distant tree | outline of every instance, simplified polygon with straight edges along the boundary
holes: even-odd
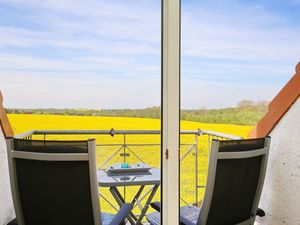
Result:
[[[262,107],[268,107],[269,103],[268,101],[258,101],[256,104],[257,106]]]
[[[265,114],[267,111],[268,102],[264,101],[260,101],[256,102],[249,100],[243,100],[237,104],[237,107],[233,107],[220,109],[207,109],[203,108],[197,109],[187,109],[189,110],[182,109],[181,114],[181,119],[184,120],[207,123],[222,123],[229,124],[252,125],[256,124]],[[153,118],[160,118],[161,114],[160,107],[156,106],[143,109],[70,109],[66,108],[62,109],[49,108],[45,109],[6,109],[8,113],[12,113],[27,114],[31,113],[34,114],[59,114],[68,115],[91,116],[109,116],[130,117]]]
[[[237,103],[237,107],[241,107],[239,108],[246,107],[250,107],[255,105],[255,103],[251,100],[243,100]]]

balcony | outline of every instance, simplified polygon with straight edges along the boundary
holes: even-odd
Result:
[[[141,163],[149,165],[150,167],[157,168],[159,172],[161,167],[160,158],[160,130],[116,130],[112,129],[110,130],[35,130],[26,132],[15,136],[17,138],[27,140],[85,140],[91,138],[95,138],[96,142],[96,151],[97,171],[107,170],[110,166],[122,163],[128,163],[131,165]],[[180,168],[181,175],[180,202],[181,206],[192,205],[199,207],[204,194],[208,165],[208,157],[210,146],[212,139],[227,140],[233,140],[242,139],[240,137],[208,130],[196,129],[198,130],[181,130]],[[135,199],[133,214],[137,218],[141,217],[141,213],[146,213],[146,215],[154,210],[150,207],[145,210],[144,206],[150,203],[149,200],[154,201],[160,201],[160,187],[156,192],[152,192],[156,185],[146,185],[136,200],[134,197],[139,188],[138,186],[129,186],[119,186],[118,190],[121,194],[125,202]],[[100,187],[99,192],[100,204],[102,212],[116,213],[120,208],[113,194],[108,187]],[[142,222],[147,224],[144,214]]]

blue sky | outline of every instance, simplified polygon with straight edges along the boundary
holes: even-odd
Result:
[[[42,0],[0,0],[0,88],[5,96],[5,105],[9,107],[31,107],[120,108],[141,108],[160,104],[160,1],[156,0]],[[220,108],[234,105],[242,99],[263,100],[270,100],[293,75],[295,66],[300,59],[300,0],[272,1],[255,0],[251,1],[241,0],[182,0],[182,108]]]

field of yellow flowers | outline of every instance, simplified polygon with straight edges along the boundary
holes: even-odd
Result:
[[[9,114],[8,116],[16,135],[26,131],[33,130],[108,130],[112,129],[119,130],[160,130],[160,120],[156,119],[116,117],[71,116],[55,115],[33,115]],[[146,163],[154,167],[160,167],[160,139],[159,135],[129,135],[125,137],[126,144],[130,144],[130,150],[126,149],[126,153],[132,151]],[[97,161],[98,167],[115,151],[120,148],[124,141],[124,136],[116,134],[113,138],[109,135],[96,135],[92,136],[80,135],[66,135],[54,136],[47,136],[47,139],[51,139],[62,140],[96,138],[97,145]],[[181,182],[180,194],[182,199],[181,204],[191,204],[195,202],[195,155],[189,154],[181,163],[181,174],[180,178]],[[181,130],[209,130],[246,137],[252,126],[243,126],[224,124],[209,124],[187,121],[181,121]],[[208,154],[208,138],[200,135],[198,145],[198,158],[199,170],[198,185],[205,185],[207,172]],[[180,156],[184,155],[192,146],[195,142],[195,135],[181,135],[181,143]],[[126,200],[129,202],[136,192],[136,187],[126,188]],[[100,191],[112,204],[117,205],[107,189],[101,187]],[[113,208],[102,199],[101,202],[101,210],[108,212],[113,212]],[[109,165],[122,162],[123,158],[118,154],[107,164]],[[140,161],[133,153],[126,159],[130,163],[136,163]],[[204,193],[204,189],[200,189],[199,197],[198,201],[200,201]],[[158,191],[154,199],[159,200],[160,196]],[[153,146],[141,146],[141,144],[157,144]],[[44,137],[37,136],[33,138],[39,139]],[[114,144],[114,146],[104,146],[108,144]],[[137,207],[136,214],[139,211]]]

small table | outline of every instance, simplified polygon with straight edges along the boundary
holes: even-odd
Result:
[[[131,203],[135,204],[141,194],[143,190],[146,185],[152,185],[154,186],[143,208],[142,207],[140,216],[138,218],[131,212],[128,218],[129,222],[133,225],[140,225],[158,188],[160,185],[160,179],[161,175],[160,173],[160,169],[156,168],[152,168],[147,172],[142,172],[120,173],[108,173],[104,170],[97,170],[98,182],[99,187],[108,187],[112,195],[121,208],[125,201],[121,194],[117,188],[117,187],[134,186],[141,186],[132,200]]]

